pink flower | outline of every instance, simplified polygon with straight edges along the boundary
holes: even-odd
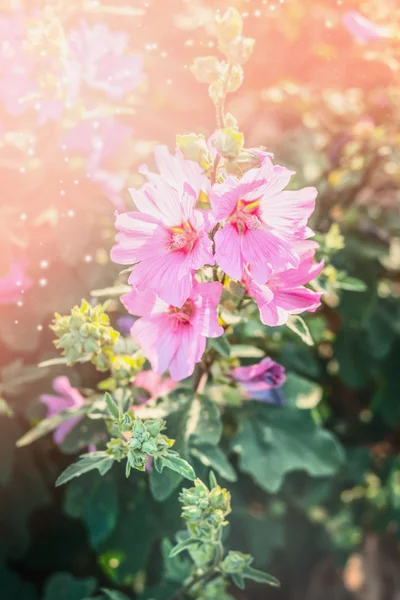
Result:
[[[152,173],[145,164],[138,170],[151,182],[156,183],[161,179],[177,190],[181,190],[186,182],[189,182],[197,197],[202,193],[209,198],[211,187],[209,179],[206,176],[202,167],[197,162],[183,158],[178,152],[175,156],[170,153],[167,147],[159,145],[154,150],[154,157],[159,173]]]
[[[137,387],[142,388],[149,392],[150,396],[144,399],[145,403],[148,400],[152,400],[165,395],[172,391],[176,388],[176,383],[170,378],[163,378],[158,374],[151,370],[141,371],[136,375],[134,385]]]
[[[343,23],[345,27],[354,38],[360,43],[364,44],[370,41],[389,37],[389,30],[372,22],[357,11],[348,11],[343,16]]]
[[[244,390],[244,394],[247,399],[259,400],[274,403],[281,404],[283,399],[280,393],[274,394],[275,389],[281,387],[285,380],[285,370],[283,366],[275,362],[270,358],[266,356],[259,364],[244,367],[240,367],[232,369],[232,376],[236,381],[240,383]]]
[[[131,54],[126,54],[129,43],[128,33],[118,31],[112,31],[105,25],[99,24],[89,27],[86,23],[82,23],[79,29],[72,30],[69,35],[69,44],[70,54],[68,71],[70,80],[74,82],[75,91],[71,91],[72,100],[76,97],[81,83],[84,83],[90,87],[105,92],[109,98],[117,99],[132,91],[143,81],[144,77],[142,70],[143,62],[143,55]]]
[[[191,293],[192,281],[192,273],[206,264],[215,264],[212,252],[212,243],[208,235],[210,226],[206,213],[195,209],[196,195],[192,188],[187,184],[179,191],[160,179],[155,185],[147,184],[142,190],[134,192],[133,198],[139,212],[130,212],[117,215],[116,226],[119,231],[116,237],[116,244],[111,251],[111,257],[114,262],[121,264],[133,264],[137,263],[128,281],[139,291],[154,291],[164,302],[181,308]]]
[[[67,155],[78,154],[86,158],[86,173],[89,178],[100,186],[103,192],[116,208],[122,210],[125,204],[121,195],[125,185],[125,179],[118,173],[114,172],[107,168],[107,164],[132,135],[132,130],[113,117],[102,117],[97,119],[85,119],[70,129],[61,137],[60,144]]]
[[[216,309],[222,290],[222,286],[219,282],[201,283],[194,281],[189,295],[181,308],[167,304],[150,291],[139,292],[135,289],[121,297],[122,302],[130,313],[143,317],[134,322],[131,331],[132,336],[142,349],[156,373],[163,374],[168,368],[173,380],[179,381],[193,374],[195,364],[201,360],[206,346],[206,337],[217,337],[223,334],[223,328],[218,325],[218,318]]]
[[[53,384],[53,388],[57,395],[41,395],[39,400],[46,405],[48,410],[47,415],[48,418],[54,416],[63,411],[75,407],[81,407],[85,402],[85,400],[76,388],[72,387],[68,378],[63,375],[54,379]],[[64,421],[53,433],[53,437],[54,441],[57,445],[61,444],[69,433],[83,417],[80,415],[76,415]]]
[[[13,304],[22,299],[22,292],[28,290],[32,285],[32,281],[29,277],[25,275],[23,263],[17,262],[11,262],[9,274],[0,279],[0,304]]]
[[[255,298],[259,308],[261,320],[263,324],[271,326],[281,325],[286,323],[290,314],[299,314],[305,311],[314,312],[320,304],[321,293],[309,289],[303,286],[319,275],[324,265],[323,261],[314,264],[313,260],[316,242],[305,241],[295,245],[301,258],[300,265],[296,268],[273,272],[264,284],[257,283],[253,278],[250,270],[246,269],[244,274],[243,281],[246,286],[248,294]]]
[[[249,265],[254,279],[259,283],[264,283],[272,270],[298,267],[299,259],[292,242],[309,236],[307,221],[314,209],[317,190],[311,187],[293,191],[284,190],[293,173],[284,167],[274,166],[269,158],[265,156],[261,167],[248,170],[241,179],[229,176],[225,182],[214,186],[211,201],[215,220],[225,220],[224,226],[215,233],[215,261],[230,277],[241,279],[245,265]]]

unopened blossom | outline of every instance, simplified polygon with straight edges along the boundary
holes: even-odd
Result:
[[[390,34],[388,29],[374,23],[357,11],[348,11],[343,16],[343,23],[345,27],[354,38],[359,42],[364,44],[370,41],[376,40],[389,37]]]
[[[168,369],[173,380],[178,381],[190,376],[194,370],[195,364],[200,361],[205,350],[207,337],[218,337],[223,334],[223,328],[218,324],[217,307],[222,291],[222,286],[219,282],[201,283],[194,281],[189,295],[181,307],[171,305],[163,301],[149,290],[141,292],[135,289],[121,297],[122,302],[130,313],[141,317],[133,325],[131,329],[132,336],[144,352],[151,364],[154,371],[161,375]]]
[[[0,304],[14,304],[22,299],[22,292],[23,292],[29,289],[32,285],[32,281],[25,273],[25,268],[22,262],[15,261],[11,263],[9,271],[7,275],[3,277],[0,277]]]
[[[305,287],[309,282],[318,276],[324,265],[323,261],[317,263],[313,261],[316,243],[308,240],[295,244],[301,260],[299,267],[272,272],[264,284],[260,284],[255,281],[250,270],[246,268],[244,272],[243,282],[246,287],[247,293],[255,299],[259,307],[261,320],[265,325],[272,326],[282,325],[286,323],[290,314],[299,314],[305,311],[314,312],[320,305],[321,293]]]
[[[257,364],[249,366],[234,368],[231,373],[234,380],[239,382],[244,391],[244,398],[278,404],[282,404],[283,397],[279,389],[285,381],[285,370],[283,366],[275,362],[271,358],[267,357]]]
[[[53,384],[53,388],[56,394],[52,395],[44,394],[40,396],[41,402],[47,406],[47,417],[49,418],[54,416],[61,412],[71,408],[79,408],[85,403],[85,399],[76,388],[72,387],[68,378],[63,375],[54,379]],[[53,437],[54,441],[57,445],[61,444],[69,433],[77,424],[82,419],[82,415],[76,415],[64,421],[53,433]]]
[[[114,262],[121,264],[136,264],[129,278],[129,282],[139,291],[153,291],[164,301],[176,307],[182,307],[192,291],[192,272],[208,264],[213,266],[212,243],[208,235],[211,226],[205,213],[195,209],[196,195],[192,188],[186,183],[180,191],[174,188],[160,178],[155,185],[149,185],[134,193],[133,197],[138,211],[119,214],[116,219],[117,235],[116,244],[111,251],[111,257]]]
[[[284,189],[290,181],[293,172],[281,166],[273,166],[269,157],[264,154],[262,165],[258,168],[248,170],[241,179],[229,175],[225,182],[214,186],[211,198],[213,213],[215,220],[223,223],[223,227],[215,233],[215,261],[232,278],[241,279],[244,267],[249,265],[253,278],[259,283],[264,283],[272,270],[284,269],[298,266],[300,260],[293,243],[311,235],[306,223],[314,209],[317,190],[311,187],[293,191]]]

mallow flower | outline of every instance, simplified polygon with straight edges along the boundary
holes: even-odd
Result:
[[[136,376],[134,382],[134,388],[141,388],[147,392],[148,396],[139,396],[138,400],[143,404],[150,400],[154,400],[169,393],[176,388],[176,383],[170,378],[161,376],[152,370],[148,370],[144,371],[140,371]]]
[[[247,293],[255,299],[259,308],[262,323],[269,326],[284,325],[287,321],[290,314],[299,314],[305,311],[314,312],[320,305],[321,293],[305,287],[305,285],[318,276],[324,265],[323,261],[317,263],[313,262],[315,247],[319,245],[312,241],[307,240],[298,242],[295,246],[301,261],[297,268],[286,269],[272,272],[264,283],[260,284],[255,281],[249,268],[245,268],[242,281],[246,287]]]
[[[52,417],[63,411],[73,407],[80,408],[85,402],[85,400],[78,390],[72,386],[68,378],[64,376],[58,376],[53,381],[53,388],[56,393],[52,395],[44,394],[40,396],[41,402],[47,406],[47,418]],[[64,421],[53,433],[53,439],[56,444],[60,445],[69,433],[77,424],[82,419],[82,415],[76,415]]]
[[[248,399],[267,402],[275,404],[282,404],[284,399],[280,389],[285,380],[285,370],[283,366],[275,362],[271,358],[267,357],[257,364],[249,366],[239,367],[232,369],[232,376],[241,386],[244,393],[244,397]]]
[[[389,30],[386,28],[374,23],[357,11],[347,11],[343,16],[342,20],[345,27],[354,38],[360,43],[364,44],[370,42],[370,41],[389,37]]]
[[[254,279],[257,283],[264,283],[272,270],[284,269],[299,266],[300,259],[293,245],[294,241],[304,239],[311,234],[307,226],[308,218],[314,209],[317,190],[311,187],[293,191],[284,189],[290,181],[293,172],[281,166],[274,165],[266,155],[261,166],[247,171],[240,180],[229,175],[224,183],[214,185],[211,198],[213,216],[218,221],[224,221],[223,227],[215,233],[215,261],[232,278],[241,279],[244,267],[249,265]]]
[[[195,192],[188,184],[184,184],[181,190],[175,189],[161,179],[154,184],[148,184],[141,190],[133,192],[133,198],[138,211],[119,214],[116,219],[116,227],[118,231],[116,238],[116,244],[111,251],[111,257],[114,262],[121,264],[136,264],[128,280],[138,291],[153,291],[166,303],[181,308],[191,294],[193,272],[207,264],[213,265],[212,243],[207,233],[211,227],[206,213],[195,208],[197,198]]]
[[[16,261],[11,263],[8,274],[4,277],[0,278],[0,304],[14,304],[22,298],[22,292],[28,290],[32,285],[32,281],[25,273],[25,269],[23,263]]]
[[[218,337],[223,334],[223,329],[218,323],[217,307],[222,291],[222,286],[219,282],[199,283],[194,280],[192,284],[190,293],[181,307],[174,306],[163,301],[155,293],[148,290],[139,291],[134,289],[122,296],[121,300],[128,312],[142,318],[137,319],[131,329],[131,335],[142,349],[150,362],[154,371],[161,375],[168,369],[173,380],[178,381],[190,376],[193,372],[196,363],[200,362],[206,346],[206,337]]]
[[[166,146],[160,145],[154,149],[154,157],[159,173],[152,172],[148,169],[147,165],[143,165],[139,170],[150,182],[156,183],[161,180],[167,183],[177,190],[181,190],[186,182],[189,182],[196,195],[197,199],[203,195],[208,198],[210,194],[211,186],[210,182],[203,169],[198,162],[185,158],[177,151],[176,155],[171,154]]]

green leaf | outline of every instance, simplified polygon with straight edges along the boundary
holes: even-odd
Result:
[[[265,352],[259,348],[255,346],[242,344],[236,344],[231,346],[231,358],[264,358]]]
[[[96,587],[96,581],[94,578],[76,579],[69,573],[57,573],[48,580],[45,586],[45,590],[43,600],[83,600],[92,594]]]
[[[77,462],[69,466],[58,478],[55,485],[59,486],[96,468],[102,476],[107,473],[114,463],[113,457],[103,451],[99,451],[82,455]]]
[[[120,416],[120,412],[117,404],[114,399],[110,393],[106,392],[104,396],[104,399],[108,410],[111,416],[117,421],[118,421]]]
[[[180,474],[185,478],[193,481],[196,477],[194,470],[190,464],[172,451],[170,451],[164,456],[160,458],[164,466]]]
[[[238,588],[243,590],[245,587],[245,585],[243,577],[241,573],[234,573],[230,575],[234,583]]]
[[[214,445],[218,444],[222,433],[222,426],[218,408],[212,400],[200,394],[193,399],[191,390],[184,393],[180,390],[172,394],[160,404],[164,409],[163,415],[166,421],[168,435],[175,440],[174,449],[182,459],[189,462],[191,455],[191,448],[203,443]],[[182,481],[182,475],[165,469],[162,473],[157,473],[155,468],[150,473],[150,488],[155,499],[160,502],[169,497]]]
[[[169,555],[171,558],[175,556],[188,549],[195,544],[194,539],[190,537],[180,542],[173,547]]]
[[[282,388],[286,401],[289,406],[294,408],[311,409],[318,405],[322,397],[322,387],[316,383],[305,378],[289,372]]]
[[[65,494],[65,512],[72,517],[79,518],[84,522],[87,527],[91,544],[94,549],[98,548],[101,543],[110,536],[116,525],[118,514],[118,504],[116,483],[113,477],[108,475],[102,478],[96,473],[90,473],[82,480],[73,480],[68,487]]]
[[[43,420],[19,439],[16,444],[19,447],[26,446],[54,430],[66,420],[71,418],[71,417],[85,414],[88,406],[84,406],[77,408],[75,407],[61,412],[49,418]]]
[[[255,569],[250,566],[246,566],[243,572],[243,577],[255,581],[259,583],[263,583],[278,587],[280,587],[280,583],[277,579],[270,575],[262,571]]]
[[[298,315],[289,315],[288,322],[287,320],[286,326],[293,332],[301,338],[303,342],[310,346],[314,346],[314,343],[309,330],[304,320]]]
[[[368,287],[365,282],[357,278],[349,276],[342,277],[338,278],[335,283],[336,287],[342,289],[350,291],[361,292],[367,291]]]
[[[230,358],[231,348],[226,335],[223,335],[217,338],[209,338],[208,340],[209,346],[213,348],[220,354],[226,358]]]
[[[204,465],[217,471],[219,475],[225,479],[225,480],[233,482],[237,480],[237,475],[225,454],[218,446],[211,445],[207,445],[201,445],[191,448],[191,454],[196,458]]]
[[[192,561],[187,557],[176,557],[178,556],[171,557],[171,553],[173,546],[169,539],[164,538],[161,543],[161,549],[163,558],[164,570],[164,578],[170,581],[178,582],[180,583],[186,580],[190,573],[192,566]]]
[[[239,456],[239,467],[241,471],[249,474],[261,488],[269,492],[277,492],[280,488],[287,473],[294,471],[305,471],[315,477],[332,475],[337,472],[344,460],[343,449],[333,435],[316,424],[313,420],[309,411],[263,405],[256,405],[252,410],[248,409],[240,424],[238,433],[233,442],[233,449]]]
[[[37,600],[38,597],[34,585],[25,581],[18,574],[18,573],[10,569],[4,564],[0,563],[0,570],[1,592],[2,597],[5,600]]]
[[[132,600],[127,595],[119,591],[113,590],[111,590],[107,588],[101,588],[101,590],[105,595],[107,599],[108,600]]]
[[[152,469],[149,476],[150,490],[155,500],[162,502],[166,500],[180,484],[183,479],[182,475],[170,469],[164,469],[160,474],[156,469]]]

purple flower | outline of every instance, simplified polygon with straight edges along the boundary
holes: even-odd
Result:
[[[47,406],[47,418],[54,416],[63,411],[73,407],[81,407],[85,402],[85,400],[78,390],[72,387],[68,378],[63,375],[54,379],[53,384],[53,388],[57,395],[40,395],[41,402]],[[76,415],[64,421],[53,433],[53,439],[56,444],[60,445],[69,433],[83,417],[80,415]]]
[[[126,315],[119,317],[116,322],[117,328],[119,330],[122,335],[127,336],[130,334],[130,330],[136,319],[135,317],[127,315]]]
[[[284,404],[283,392],[279,389],[285,381],[285,370],[283,366],[275,362],[271,358],[266,357],[259,363],[254,365],[234,368],[232,371],[232,376],[242,387],[244,391],[244,397],[248,399],[278,404]]]

